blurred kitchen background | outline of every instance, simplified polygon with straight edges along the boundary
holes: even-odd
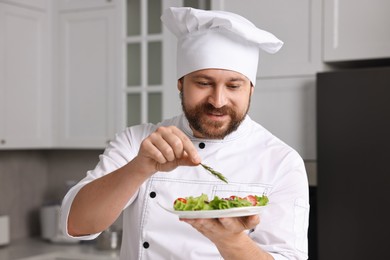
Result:
[[[39,214],[42,207],[58,205],[69,187],[97,164],[99,155],[113,136],[127,126],[147,122],[156,122],[181,112],[175,77],[175,38],[161,26],[160,17],[162,10],[170,6],[190,6],[198,8],[232,11],[245,16],[259,27],[273,33],[286,44],[276,55],[261,53],[256,89],[251,103],[250,116],[297,150],[305,160],[310,184],[311,206],[309,238],[310,259],[363,259],[363,244],[370,240],[381,246],[374,233],[368,233],[343,250],[343,244],[354,226],[342,231],[348,220],[338,223],[334,217],[331,222],[317,217],[317,211],[337,216],[344,214],[343,209],[356,212],[344,205],[350,203],[342,197],[348,187],[354,187],[353,179],[359,169],[348,172],[348,166],[340,173],[330,167],[321,168],[343,140],[327,136],[327,127],[332,121],[355,94],[353,86],[341,93],[337,88],[332,88],[332,96],[318,97],[317,88],[328,89],[325,82],[318,86],[319,78],[325,79],[334,72],[358,71],[351,76],[364,75],[358,82],[368,81],[363,89],[372,89],[374,85],[383,86],[377,93],[380,97],[359,92],[362,97],[373,97],[368,102],[374,103],[384,97],[390,98],[390,70],[381,71],[379,78],[375,73],[360,73],[390,66],[390,2],[386,0],[304,0],[297,1],[267,0],[85,0],[0,0],[0,217],[5,215],[9,223],[9,235],[0,246],[0,259],[15,259],[19,256],[28,257],[30,253],[15,253],[23,246],[42,237],[42,222]],[[374,172],[365,172],[368,184],[370,178],[376,178],[375,188],[367,184],[362,190],[360,181],[353,196],[366,195],[372,199],[379,184],[382,193],[375,203],[384,203],[386,186],[390,189],[389,170],[380,167],[375,169],[383,173],[377,178]],[[389,130],[390,106],[380,105],[373,113],[380,115],[378,127]],[[342,150],[346,153],[337,155],[337,165],[359,161],[359,156],[346,161],[348,150]],[[346,114],[336,123],[345,128],[349,128],[348,118],[361,115]],[[374,219],[358,221],[353,214],[350,219],[362,226],[373,227]],[[372,153],[380,158],[382,164],[390,155],[384,148]],[[347,251],[350,257],[336,258],[337,252]],[[382,133],[381,144],[390,144],[388,136]],[[368,247],[370,252],[374,251],[385,260],[383,251]],[[327,111],[334,103],[338,105],[328,117]],[[338,175],[347,174],[342,183],[338,183]],[[330,144],[323,153],[319,144]],[[341,76],[343,84],[348,86],[348,78]],[[370,211],[365,204],[359,211]],[[358,230],[352,235],[359,239]],[[333,233],[332,224],[339,229]],[[337,75],[331,82],[339,82]],[[326,176],[333,176],[329,182]]]

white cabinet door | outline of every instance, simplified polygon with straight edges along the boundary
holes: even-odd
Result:
[[[115,8],[110,8],[85,10],[74,12],[65,12],[60,14],[59,59],[59,79],[58,100],[59,104],[58,133],[57,141],[60,147],[87,148],[103,148],[108,140],[114,135],[115,126],[113,94],[117,91],[114,78],[115,66]]]
[[[0,0],[3,2],[7,2],[11,4],[23,7],[28,7],[44,10],[42,9],[47,9],[50,0]]]
[[[389,28],[390,22],[390,1],[386,0],[330,0],[324,2],[324,61],[328,62],[337,61],[366,60],[367,59],[386,58],[390,58],[390,32]]]
[[[262,78],[267,77],[313,75],[318,71],[321,66],[321,0],[304,0],[296,1],[274,0],[248,0],[244,1],[230,0],[214,0],[211,8],[234,12],[243,16],[252,22],[258,27],[272,33],[285,43],[282,48],[277,54],[269,54],[265,52],[260,53],[258,76]]]
[[[51,114],[50,103],[49,75],[48,69],[49,41],[47,37],[47,22],[42,12],[0,3],[0,100],[0,149],[47,147],[50,143],[50,136],[51,132],[50,121]]]
[[[101,8],[105,8],[110,6],[114,6],[117,2],[122,1],[124,0],[60,0],[59,3],[59,9],[62,10],[78,10],[82,9]]]
[[[254,93],[252,97],[249,114],[251,118],[258,122],[279,138],[299,152],[302,157],[306,160],[316,160],[316,122],[315,118],[316,114],[316,91],[315,93],[316,80],[315,76],[273,79],[262,79],[257,81]]]

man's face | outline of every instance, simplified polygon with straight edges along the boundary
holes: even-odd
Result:
[[[182,106],[184,112],[196,137],[201,138],[222,139],[227,135],[236,130],[245,117],[248,111],[250,102],[250,98],[253,92],[253,87],[249,79],[237,72],[227,70],[215,69],[206,69],[193,72],[183,77],[178,83],[178,88],[181,92]]]

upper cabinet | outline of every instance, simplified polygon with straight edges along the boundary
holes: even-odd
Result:
[[[81,1],[71,0],[50,1],[46,0],[12,0],[4,1],[0,0],[0,139],[0,149],[27,148],[103,148],[118,129],[116,122],[116,113],[118,109],[115,102],[118,90],[117,83],[118,49],[119,42],[117,30],[119,22],[116,17],[117,8],[116,1],[88,0]]]
[[[60,0],[59,2],[58,0],[59,8],[59,9],[63,11],[70,10],[76,10],[100,8],[114,7],[120,0]]]
[[[321,65],[321,0],[305,0],[295,1],[275,0],[271,1],[267,0],[246,0],[245,2],[233,0],[214,0],[212,8],[234,12],[244,16],[258,27],[272,33],[285,43],[279,52],[275,54],[269,54],[265,52],[260,53],[258,77],[262,78],[286,76],[315,75]]]
[[[390,58],[390,29],[389,31],[390,19],[389,13],[390,7],[390,1],[386,0],[330,0],[324,2],[324,62],[347,61],[373,59]]]
[[[40,148],[50,146],[51,112],[51,103],[50,98],[51,94],[50,79],[51,69],[48,65],[50,44],[50,40],[47,34],[48,28],[48,22],[44,13],[39,10],[26,8],[15,5],[10,5],[0,2],[0,149],[11,148]],[[37,4],[35,1],[30,4]]]
[[[99,148],[104,147],[109,139],[113,137],[116,131],[115,98],[118,89],[116,85],[118,81],[116,73],[117,69],[116,54],[117,45],[115,11],[111,1],[72,1],[61,1],[63,9],[59,11],[58,50],[58,88],[55,96],[58,106],[58,116],[56,120],[56,146],[63,147]],[[96,6],[91,5],[96,2]]]

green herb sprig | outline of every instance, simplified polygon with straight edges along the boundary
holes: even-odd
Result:
[[[227,179],[224,175],[219,172],[216,171],[212,168],[211,167],[201,163],[200,165],[210,173],[215,176],[222,181],[226,183],[228,183]]]

